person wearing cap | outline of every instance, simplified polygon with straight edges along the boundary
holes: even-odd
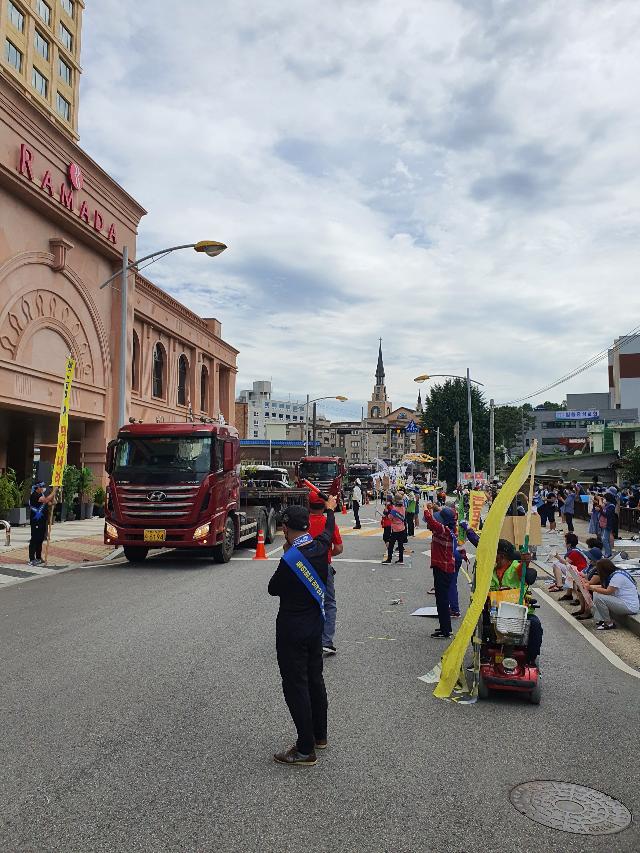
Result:
[[[361,525],[359,515],[359,510],[362,503],[362,496],[361,483],[360,479],[356,479],[352,492],[352,505],[355,523],[353,530],[354,529],[361,529]]]
[[[36,483],[32,486],[29,500],[30,514],[31,537],[29,543],[29,565],[42,565],[42,545],[47,536],[49,506],[55,498],[53,489],[49,495],[45,497],[46,483],[41,481]]]
[[[527,603],[529,585],[535,581],[536,570],[529,566],[531,555],[518,552],[513,544],[505,539],[499,539],[497,548],[495,565],[490,584],[490,590],[509,589],[520,589],[522,581],[522,569],[525,565],[525,603]],[[530,604],[528,609],[529,631],[527,650],[527,662],[536,666],[542,643],[543,629],[540,621]]]
[[[334,533],[337,498],[331,495],[325,504],[327,516],[324,529],[315,539],[309,534],[309,511],[306,507],[296,506],[287,507],[281,516],[282,530],[285,537],[284,554],[267,586],[269,594],[281,598],[276,623],[276,650],[284,697],[297,731],[297,741],[293,746],[274,755],[274,761],[289,766],[310,766],[317,763],[316,750],[327,747],[327,698],[323,675],[322,635],[324,620],[324,599],[329,569],[328,556]]]
[[[456,536],[455,532],[456,518],[455,512],[449,507],[443,507],[439,512],[431,513],[435,505],[431,502],[426,502],[423,517],[428,529],[432,531],[431,552],[431,567],[433,571],[435,596],[439,622],[439,628],[430,635],[435,638],[448,638],[452,632],[449,602],[450,586],[453,580],[455,572],[455,562]]]
[[[614,486],[605,492],[604,499],[604,504],[600,510],[599,521],[599,526],[603,544],[603,558],[610,558],[612,554],[612,548],[615,534],[617,531],[617,515],[616,511],[617,491]]]
[[[334,656],[337,651],[334,644],[337,608],[335,594],[335,570],[331,565],[332,557],[341,554],[343,550],[343,542],[337,524],[334,528],[331,548],[328,554],[329,567],[328,571],[325,596],[325,620],[322,635],[322,644],[324,656]],[[325,502],[317,492],[310,492],[309,499],[309,533],[314,539],[324,531],[326,525]]]

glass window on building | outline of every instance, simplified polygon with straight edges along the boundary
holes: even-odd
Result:
[[[32,70],[32,85],[36,92],[46,99],[48,92],[48,80],[34,67]]]
[[[49,42],[36,28],[34,39],[35,49],[44,59],[49,60],[50,47]]]
[[[187,405],[187,384],[189,367],[187,357],[183,354],[179,357],[178,364],[178,378],[177,399],[177,403],[184,406]]]
[[[71,109],[70,104],[58,91],[56,101],[56,108],[59,115],[67,121],[70,121]]]
[[[152,393],[155,398],[163,398],[164,384],[165,354],[162,345],[158,343],[155,347],[153,353]]]
[[[59,35],[60,39],[65,47],[71,52],[73,48],[73,37],[71,33],[64,24],[60,21],[59,28]]]
[[[285,404],[284,403],[280,403],[279,406],[280,409],[284,409],[285,408]]]
[[[13,27],[20,32],[24,32],[24,27],[25,19],[24,15],[16,5],[9,0],[8,6],[9,20]]]
[[[37,0],[36,5],[36,9],[39,16],[47,25],[50,25],[51,17],[51,9],[47,3],[42,0]]]
[[[255,431],[255,429],[253,434],[254,438],[258,438],[258,431]]]
[[[70,66],[61,58],[59,58],[58,63],[58,72],[60,77],[67,85],[72,86],[72,70]]]
[[[73,18],[74,14],[74,5],[73,0],[61,0],[61,4],[63,9],[69,17]]]
[[[6,60],[16,71],[21,72],[22,66],[23,55],[14,44],[7,39],[5,45],[5,56]]]

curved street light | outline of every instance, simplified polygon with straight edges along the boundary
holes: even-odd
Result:
[[[473,433],[472,411],[471,404],[471,383],[484,387],[483,383],[471,379],[469,368],[467,368],[466,377],[450,374],[422,374],[413,380],[419,384],[433,377],[443,377],[461,379],[466,381],[467,387],[467,400],[470,462],[471,472],[473,481],[475,482],[475,463]],[[458,480],[460,477],[460,473],[458,469]]]
[[[192,248],[199,253],[203,253],[211,257],[215,257],[223,252],[227,248],[226,244],[211,240],[202,240],[195,243],[178,245],[153,252],[137,260],[129,262],[128,257],[128,246],[123,247],[121,268],[100,285],[98,289],[103,289],[119,276],[121,277],[120,299],[121,307],[120,348],[119,383],[119,401],[118,412],[120,426],[126,422],[126,368],[128,361],[128,334],[127,330],[128,288],[128,272],[148,260],[163,257],[175,251]]]
[[[343,402],[348,400],[347,396],[339,395],[331,395],[310,399],[307,393],[305,412],[305,455],[309,456],[309,432],[308,428],[309,414],[309,404],[313,402],[313,440],[315,443],[316,421],[316,402],[329,399],[334,399]]]

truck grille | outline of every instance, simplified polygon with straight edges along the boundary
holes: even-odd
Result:
[[[198,484],[175,486],[160,486],[146,485],[142,486],[122,485],[117,486],[117,492],[121,508],[126,516],[140,518],[184,518],[191,513],[196,496],[200,488]]]
[[[326,493],[328,493],[330,489],[333,484],[333,479],[320,480],[318,479],[311,479],[310,477],[310,482],[317,486],[317,488]]]

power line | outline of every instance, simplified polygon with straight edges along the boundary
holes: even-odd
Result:
[[[515,399],[500,405],[512,405],[517,404],[546,393],[573,378],[588,370],[607,356],[610,351],[615,352],[624,344],[630,343],[640,336],[640,325],[638,325],[627,334],[620,339],[620,343],[615,344],[611,347],[601,351],[592,357],[586,362],[559,379],[548,385],[524,397]]]

